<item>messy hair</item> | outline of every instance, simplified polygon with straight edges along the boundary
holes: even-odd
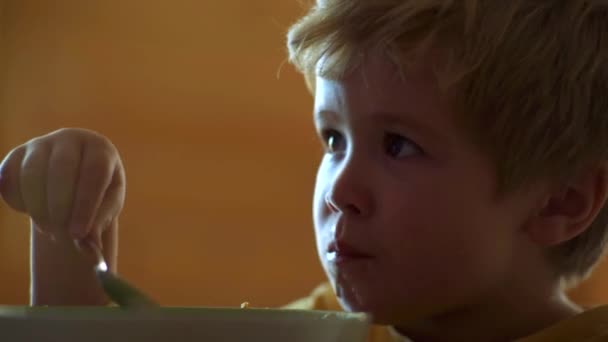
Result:
[[[307,13],[288,30],[288,46],[290,62],[303,73],[309,89],[314,92],[316,75],[337,80],[361,64],[366,51],[384,51],[401,71],[431,47],[439,48],[445,57],[441,68],[435,69],[438,83],[455,94],[449,98],[468,136],[495,163],[499,193],[514,191],[537,180],[548,179],[560,184],[588,168],[605,164],[608,150],[608,2],[599,0],[556,1],[550,0],[318,0]],[[586,276],[601,257],[608,237],[608,207],[603,207],[587,231],[552,249],[549,256],[558,274],[572,283]]]

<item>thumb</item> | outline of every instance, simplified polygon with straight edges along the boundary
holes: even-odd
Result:
[[[37,232],[53,241],[56,241],[56,236],[48,229],[39,225],[30,217],[30,224],[31,228]]]
[[[9,153],[0,164],[0,194],[4,201],[13,209],[20,212],[26,212],[27,210],[25,203],[23,199],[20,184],[20,179],[21,163],[25,154],[25,148],[17,148]]]

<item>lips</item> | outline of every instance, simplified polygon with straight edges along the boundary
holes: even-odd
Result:
[[[368,259],[372,257],[372,256],[366,253],[346,242],[339,240],[333,240],[329,245],[327,249],[327,256],[329,261],[341,262],[346,261],[358,260],[363,259]]]

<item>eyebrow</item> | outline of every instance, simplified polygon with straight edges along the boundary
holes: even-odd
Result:
[[[440,140],[446,138],[435,129],[428,124],[423,123],[418,120],[413,119],[411,116],[404,113],[380,112],[375,112],[370,115],[375,119],[390,125],[402,126],[420,133],[420,134]]]
[[[437,142],[448,141],[447,137],[436,129],[427,124],[421,122],[412,118],[412,116],[403,112],[390,112],[381,111],[377,112],[372,112],[368,117],[372,119],[392,126],[398,126],[403,127],[419,135],[424,138],[431,139]],[[326,110],[322,110],[315,113],[315,121],[328,121],[339,120],[339,114],[333,111]]]
[[[321,110],[319,111],[315,111],[314,116],[314,121],[318,122],[321,121],[334,120],[338,120],[338,115],[336,112],[328,110]]]

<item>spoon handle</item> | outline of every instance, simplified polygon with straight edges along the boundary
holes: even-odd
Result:
[[[95,268],[97,278],[104,291],[112,301],[122,307],[134,308],[151,307],[157,307],[159,305],[142,292],[124,280],[109,271],[103,255],[98,246],[91,242],[86,245],[92,250],[96,257],[97,261]]]
[[[103,271],[96,267],[96,274],[99,281],[105,292],[112,301],[121,307],[132,308],[140,308],[157,307],[160,306],[142,292],[134,287],[124,280],[108,271]]]

